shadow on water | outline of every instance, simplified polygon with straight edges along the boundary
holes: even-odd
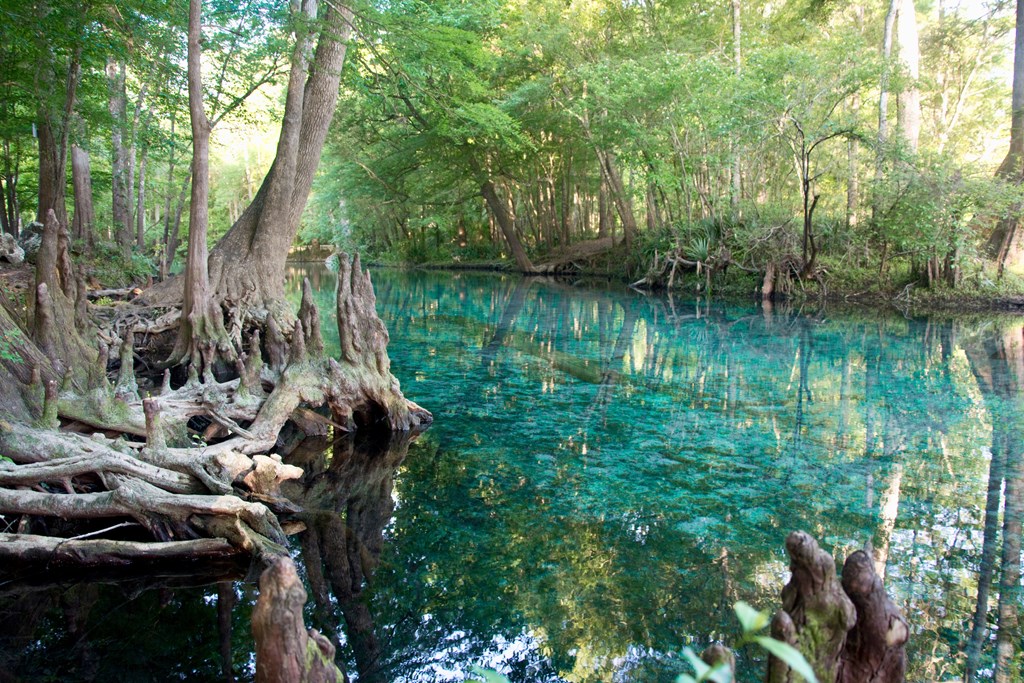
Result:
[[[912,623],[908,680],[1018,680],[1024,416],[1024,325],[1020,319],[910,319],[873,312],[796,311],[649,297],[615,287],[577,287],[544,279],[382,271],[374,274],[379,311],[390,332],[393,367],[407,395],[435,413],[435,426],[414,441],[307,438],[297,431],[284,441],[306,474],[286,491],[305,511],[293,547],[309,590],[307,618],[334,641],[348,674],[363,681],[464,681],[472,664],[498,669],[514,681],[667,681],[683,670],[678,651],[738,637],[731,605],[740,598],[766,610],[774,606],[787,572],[782,540],[790,529],[806,529],[839,559],[869,541],[888,588]],[[238,576],[184,571],[190,578],[159,576],[41,586],[9,575],[0,587],[0,680],[168,680],[225,680],[225,656],[238,680],[252,678],[249,619],[253,589]],[[331,302],[335,276],[321,268],[295,270],[291,292],[305,273],[317,279],[327,351],[337,347]],[[759,679],[758,653],[741,651],[742,681]]]

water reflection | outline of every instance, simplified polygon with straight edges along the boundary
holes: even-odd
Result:
[[[314,626],[333,639],[338,652],[350,651],[355,662],[355,671],[360,681],[389,680],[383,673],[381,643],[375,631],[367,588],[379,563],[384,540],[384,530],[390,521],[394,510],[393,485],[395,471],[406,457],[412,435],[400,434],[385,443],[357,439],[351,435],[339,438],[331,444],[308,440],[290,460],[305,469],[301,482],[284,492],[305,509],[300,516],[307,528],[300,536],[301,557],[314,607]]]
[[[683,668],[675,652],[738,636],[731,606],[739,598],[768,609],[786,578],[783,538],[791,528],[815,533],[838,558],[870,541],[881,572],[912,623],[909,680],[1019,680],[1019,640],[1024,345],[1021,319],[909,319],[873,312],[801,312],[645,297],[609,286],[577,287],[541,279],[379,271],[374,274],[379,310],[390,331],[393,367],[408,395],[435,413],[435,425],[418,439],[377,444],[333,437],[316,419],[288,430],[280,444],[307,473],[289,492],[307,510],[295,544],[310,590],[309,618],[334,641],[350,675],[366,681],[463,681],[473,663],[497,668],[516,681],[667,681]],[[25,583],[4,585],[1,653],[7,672],[29,677],[43,672],[69,680],[120,678],[175,677],[224,680],[223,655],[230,652],[231,676],[250,678],[247,585],[219,582],[192,589],[143,591],[141,583],[32,592]],[[325,342],[336,351],[330,272],[309,270],[319,280]],[[759,678],[755,652],[740,652],[747,681]]]
[[[392,358],[405,390],[434,412],[437,422],[400,469],[397,487],[405,504],[396,517],[383,566],[421,558],[430,570],[379,571],[375,593],[396,601],[412,596],[413,614],[429,614],[437,630],[421,629],[398,648],[430,651],[455,668],[477,658],[505,666],[572,680],[666,680],[679,663],[669,654],[684,644],[736,636],[730,604],[740,598],[768,607],[786,576],[781,540],[791,528],[806,528],[842,556],[870,542],[880,569],[912,618],[911,680],[961,677],[970,665],[985,680],[995,676],[997,643],[1016,644],[1019,571],[1019,482],[1001,459],[1019,443],[1020,389],[1005,335],[1020,339],[1021,320],[908,320],[900,314],[825,311],[811,314],[644,297],[610,287],[575,287],[542,279],[375,272],[379,309],[392,334]],[[397,619],[382,607],[378,624]],[[998,676],[1017,676],[1006,662]],[[460,633],[456,648],[443,634]]]

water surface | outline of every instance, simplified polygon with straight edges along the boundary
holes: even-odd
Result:
[[[378,309],[391,334],[390,354],[406,395],[434,412],[436,423],[410,450],[393,485],[396,509],[371,586],[370,610],[382,639],[381,668],[388,680],[461,680],[470,663],[484,663],[518,680],[673,680],[681,646],[734,641],[739,633],[731,607],[738,599],[773,611],[788,573],[783,541],[789,530],[806,529],[839,559],[870,542],[886,570],[886,584],[912,623],[910,680],[960,678],[972,633],[983,550],[989,571],[1002,549],[1001,533],[984,534],[986,501],[994,520],[1004,477],[1009,493],[1020,477],[1021,383],[1024,377],[1020,319],[909,319],[897,311],[819,312],[812,314],[645,296],[617,286],[583,286],[508,276],[375,271]],[[976,634],[982,675],[991,675],[1000,574],[996,569],[989,610]],[[330,308],[331,275],[317,270],[325,310]],[[748,678],[758,679],[756,652],[744,652]]]
[[[497,669],[514,681],[671,681],[683,669],[678,651],[739,637],[732,606],[738,599],[774,611],[788,572],[783,539],[793,529],[806,529],[839,559],[870,542],[885,569],[887,587],[912,624],[909,681],[960,680],[973,642],[982,680],[992,679],[997,638],[1005,636],[1018,661],[1020,631],[1000,627],[1021,607],[1019,571],[1024,456],[1019,436],[1024,428],[1022,319],[992,317],[909,319],[897,311],[792,311],[645,296],[614,285],[579,286],[511,276],[374,271],[378,309],[390,332],[392,367],[407,396],[434,412],[435,424],[425,435],[382,442],[331,434],[303,441],[301,432],[289,428],[280,442],[307,474],[288,491],[305,509],[306,532],[296,537],[292,550],[308,587],[307,620],[333,638],[348,673],[364,681],[464,681],[474,664]],[[235,575],[148,577],[35,589],[30,576],[0,584],[0,673],[28,680],[228,680],[252,680],[253,664],[249,617],[255,590]],[[303,274],[317,286],[328,350],[337,355],[332,273],[314,266],[293,269],[289,288],[296,299]],[[741,651],[742,680],[759,680],[764,667],[756,651]],[[979,588],[989,595],[977,617]]]

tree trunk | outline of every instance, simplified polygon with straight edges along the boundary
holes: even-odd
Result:
[[[742,218],[740,210],[740,205],[742,190],[742,168],[740,154],[737,146],[734,141],[731,145],[731,153],[733,157],[733,162],[731,172],[731,188],[730,197],[731,215],[733,223],[739,223]],[[738,78],[741,73],[742,60],[741,45],[741,0],[732,0],[732,21],[734,73]]]
[[[80,45],[73,52],[68,67],[63,97],[63,109],[56,112],[48,102],[53,96],[50,91],[55,89],[50,71],[52,59],[48,48],[44,47],[44,53],[38,66],[38,77],[43,91],[39,95],[41,102],[38,112],[39,181],[37,222],[45,222],[49,210],[53,210],[62,227],[68,225],[66,201],[66,166],[72,114],[75,106],[77,88],[81,74],[80,61],[81,49]]]
[[[898,129],[911,152],[916,153],[918,150],[922,115],[921,110],[920,91],[917,83],[920,77],[920,53],[916,13],[914,0],[899,0],[897,27],[899,50],[899,59],[911,81],[908,87],[903,88],[898,97]]]
[[[94,216],[90,162],[88,152],[76,145],[71,149],[72,169],[72,177],[74,197],[74,214],[71,233],[74,239],[83,241],[91,247],[93,240],[93,232]]]
[[[6,203],[6,194],[2,184],[3,178],[0,176],[0,232],[17,237],[11,229]]]
[[[186,195],[191,185],[192,173],[191,168],[182,183],[173,217],[168,213],[166,217],[165,228],[165,242],[164,265],[166,271],[161,274],[165,280],[174,261],[180,242],[180,224],[186,200]]]
[[[890,0],[884,22],[882,49],[883,68],[879,90],[878,126],[877,135],[877,147],[875,163],[875,180],[877,186],[883,178],[883,168],[885,156],[885,149],[888,142],[888,112],[889,90],[891,70],[890,62],[892,49],[893,31],[900,0]],[[877,198],[872,204],[872,221],[878,220],[879,204]]]
[[[298,229],[336,105],[341,72],[344,63],[353,14],[346,6],[326,2],[327,11],[317,34],[309,30],[314,24],[307,20],[317,14],[317,0],[304,0],[302,12],[308,19],[297,21],[295,50],[292,55],[285,109],[275,160],[252,202],[215,248],[212,255],[219,265],[211,265],[212,284],[218,299],[242,300],[243,296],[258,306],[279,307],[284,295],[284,272],[287,255]],[[315,52],[309,60],[315,43]]]
[[[513,220],[505,203],[497,193],[494,183],[489,178],[481,185],[481,192],[504,237],[519,270],[524,273],[531,273],[536,271],[516,232]]]
[[[601,165],[602,173],[605,179],[622,224],[625,244],[628,250],[635,240],[638,230],[631,200],[627,192],[620,174],[615,164],[615,157],[613,153],[598,150],[597,154]]]
[[[847,161],[848,180],[847,185],[846,224],[848,230],[854,229],[858,224],[859,196],[860,191],[858,171],[859,141],[856,136],[850,136],[848,140]],[[856,94],[851,97],[851,109],[855,116],[858,114],[860,106],[860,96]]]
[[[207,234],[209,183],[209,138],[212,130],[204,110],[201,65],[201,24],[202,0],[190,0],[188,33],[187,75],[193,152],[188,251],[184,280],[184,298],[177,342],[170,362],[175,364],[187,358],[199,370],[204,361],[200,345],[209,342],[216,344],[218,350],[225,358],[233,360],[235,353],[228,340],[219,306],[213,300],[209,279]]]
[[[140,252],[145,250],[145,229],[146,225],[145,206],[145,178],[148,150],[144,148],[138,168],[136,213],[137,233],[136,245]]]
[[[1024,113],[1024,0],[1018,0],[1016,4],[1016,26],[1014,52],[1011,109],[1011,126],[1009,150],[998,170],[996,176],[1014,184],[1020,183],[1024,175]],[[1007,264],[1017,259],[1019,221],[1015,214],[997,223],[986,244],[986,251],[996,263],[1000,277]],[[1011,213],[1017,214],[1018,208]]]
[[[108,108],[112,119],[111,133],[112,137],[112,217],[115,239],[126,255],[131,245],[131,216],[129,212],[128,168],[128,151],[124,144],[123,138],[126,125],[126,94],[125,90],[126,68],[123,62],[119,63],[112,59],[108,59],[106,69],[109,92]]]

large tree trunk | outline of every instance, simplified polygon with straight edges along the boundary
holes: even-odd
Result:
[[[211,266],[211,282],[218,300],[245,301],[252,307],[279,308],[283,295],[285,261],[298,229],[336,105],[341,72],[344,63],[353,15],[350,9],[335,3],[325,3],[327,13],[315,24],[309,21],[317,12],[317,0],[305,0],[301,9],[307,20],[297,20],[296,43],[292,58],[284,116],[275,159],[253,201],[213,250]],[[317,48],[310,61],[314,43]],[[319,26],[319,33],[310,29]]]
[[[193,152],[188,251],[184,280],[184,297],[177,341],[171,360],[175,364],[187,358],[196,368],[200,368],[204,360],[200,344],[213,343],[226,359],[234,360],[235,351],[228,340],[219,306],[213,299],[209,280],[207,235],[209,184],[209,142],[212,128],[204,110],[201,65],[201,26],[202,0],[190,0],[188,33],[187,74]]]
[[[74,197],[74,214],[71,233],[74,239],[84,241],[91,246],[93,239],[93,230],[94,216],[90,162],[88,152],[74,144],[71,151],[72,167],[72,178]]]
[[[488,179],[481,184],[481,193],[497,223],[519,270],[524,273],[532,273],[536,271],[518,236],[513,219],[504,200],[498,195],[497,190],[492,180]]]
[[[71,119],[75,104],[77,89],[81,74],[80,64],[81,46],[75,49],[68,65],[61,109],[55,108],[53,104],[55,86],[53,82],[52,57],[48,49],[44,46],[37,73],[41,89],[38,116],[39,177],[37,222],[45,222],[47,214],[52,209],[62,226],[68,226],[66,200],[66,169]]]
[[[1016,6],[1016,21],[1011,108],[1011,128],[1009,150],[998,170],[996,175],[1010,183],[1020,183],[1024,175],[1024,0],[1018,0]],[[1007,264],[1019,261],[1019,220],[1016,215],[1011,215],[997,223],[986,244],[986,251],[995,262],[1001,276]]]

